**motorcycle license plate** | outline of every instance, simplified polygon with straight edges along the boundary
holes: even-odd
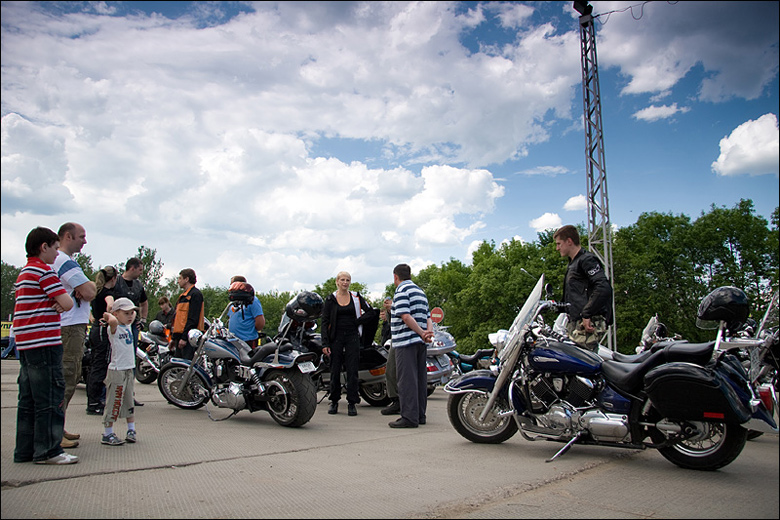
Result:
[[[309,361],[305,362],[303,362],[298,365],[299,368],[302,373],[309,373],[314,371],[315,367],[313,363]]]

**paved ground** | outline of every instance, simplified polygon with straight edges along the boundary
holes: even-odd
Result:
[[[449,424],[446,411],[447,396],[438,388],[429,401],[428,424],[417,429],[394,430],[387,427],[388,418],[364,403],[358,406],[359,416],[327,415],[327,403],[321,403],[310,423],[296,430],[278,426],[266,412],[243,412],[224,422],[211,422],[205,410],[183,411],[166,403],[155,385],[137,385],[137,397],[146,404],[137,411],[139,443],[112,448],[100,444],[101,418],[85,415],[85,390],[80,384],[71,404],[65,428],[82,435],[81,446],[71,451],[82,459],[78,464],[60,467],[13,463],[17,361],[2,360],[2,437],[0,517],[5,518],[621,518],[778,518],[779,499],[778,435],[765,435],[749,443],[738,460],[715,473],[678,469],[656,452],[578,446],[552,464],[543,462],[561,447],[558,443],[525,441],[519,434],[499,446],[477,445],[462,439]]]

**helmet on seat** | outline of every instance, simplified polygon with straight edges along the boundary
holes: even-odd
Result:
[[[721,321],[725,321],[730,332],[736,332],[746,321],[750,312],[749,301],[743,290],[733,286],[724,286],[716,289],[703,298],[698,310],[696,325],[703,329],[716,328]]]
[[[165,328],[162,322],[158,320],[153,320],[149,325],[149,332],[154,335],[163,336],[165,335]]]
[[[303,291],[293,298],[286,306],[285,313],[292,319],[299,322],[303,322],[313,320],[319,318],[321,314],[323,306],[323,299],[319,294],[309,291]]]

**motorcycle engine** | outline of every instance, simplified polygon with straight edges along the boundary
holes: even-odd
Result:
[[[626,417],[614,414],[606,414],[596,408],[594,400],[598,391],[598,385],[591,380],[580,376],[564,375],[536,374],[528,383],[528,394],[530,401],[532,415],[521,415],[519,419],[524,431],[559,440],[572,438],[576,432],[586,430],[595,440],[607,442],[625,442],[629,437],[629,430]],[[516,380],[516,392],[521,382]]]
[[[529,395],[533,413],[546,413],[557,402],[564,401],[574,408],[578,408],[589,405],[596,394],[597,388],[594,382],[581,376],[561,375],[538,374],[528,383]]]
[[[212,393],[212,402],[220,408],[227,408],[235,410],[242,410],[246,405],[243,393],[242,385],[238,383],[232,382],[224,386],[221,386]]]

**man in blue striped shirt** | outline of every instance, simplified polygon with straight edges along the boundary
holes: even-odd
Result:
[[[397,369],[397,383],[401,418],[388,424],[392,428],[415,428],[426,422],[427,393],[427,377],[426,366],[427,348],[426,344],[432,340],[433,331],[427,298],[423,291],[411,281],[411,267],[406,264],[399,264],[393,270],[394,282],[396,289],[393,300],[391,326],[392,341]]]

